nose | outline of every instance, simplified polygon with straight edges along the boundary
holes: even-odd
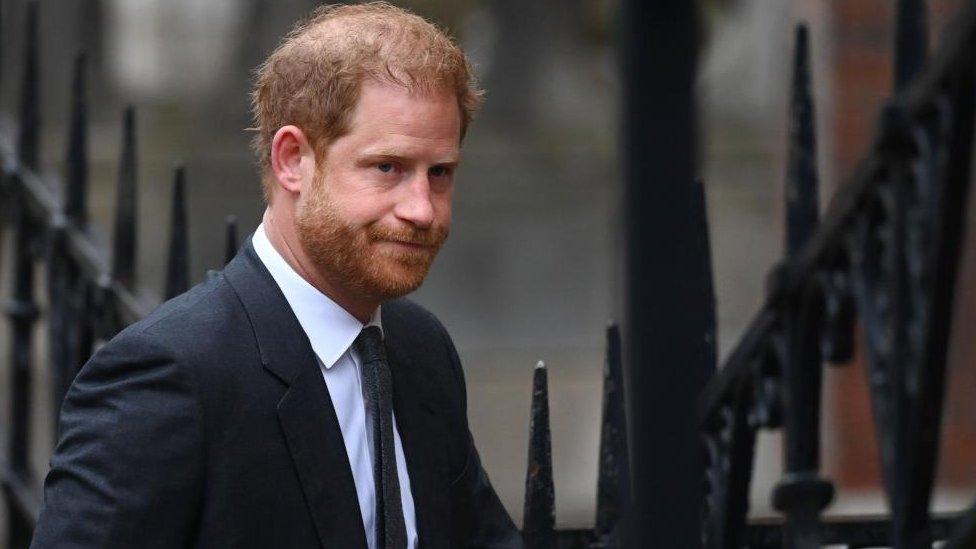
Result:
[[[433,223],[435,214],[431,196],[431,190],[427,175],[423,173],[416,176],[405,185],[405,194],[398,203],[394,211],[397,217],[421,229],[429,228]]]

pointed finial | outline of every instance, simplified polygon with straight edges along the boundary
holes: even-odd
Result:
[[[171,217],[169,252],[165,285],[164,299],[170,299],[189,290],[189,265],[188,234],[185,198],[185,167],[179,165],[175,170]]]
[[[716,306],[715,301],[711,246],[706,195],[703,181],[697,179],[692,186],[691,207],[696,219],[695,255],[701,258],[698,287],[702,289],[700,297],[703,301],[700,308],[704,313],[704,330],[701,348],[703,352],[699,384],[700,389],[704,387],[715,372],[717,364],[717,334],[715,312]]]
[[[87,225],[88,152],[87,147],[87,127],[86,54],[82,51],[75,56],[72,90],[71,114],[66,159],[66,187],[65,214],[69,220],[79,226]]]
[[[554,540],[554,486],[552,474],[551,436],[550,432],[547,371],[544,361],[539,361],[534,369],[530,425],[530,432],[524,508],[523,534],[527,548],[532,549],[552,548]]]
[[[38,16],[39,6],[37,0],[30,0],[27,5],[26,35],[24,67],[22,87],[19,141],[19,159],[22,164],[29,169],[36,170],[39,164],[39,155],[38,144],[40,128],[40,121],[39,108],[40,104],[38,42]]]
[[[814,120],[814,106],[812,101],[808,35],[806,24],[799,24],[796,28],[793,89],[792,96],[786,193],[786,212],[787,216],[786,245],[787,256],[791,256],[799,252],[817,228],[819,213],[818,182],[816,162],[816,150]]]
[[[4,45],[3,38],[4,34],[0,33],[0,81],[5,80],[3,68],[3,56],[5,49],[3,46]],[[5,2],[0,1],[0,29],[6,28],[4,25],[6,14]],[[2,110],[2,106],[0,106],[0,110]]]
[[[928,35],[926,6],[924,0],[898,0],[896,7],[895,70],[895,92],[903,90],[907,85],[924,67],[926,61],[928,48]]]
[[[237,224],[237,220],[235,216],[229,215],[226,219],[225,261],[225,265],[233,259],[237,252],[239,247],[238,241]]]
[[[130,106],[124,111],[122,146],[118,179],[114,232],[113,278],[119,281],[128,288],[132,288],[135,282],[135,276],[137,232],[137,181],[135,115],[134,108]]]
[[[621,355],[621,346],[619,325],[611,322],[606,331],[606,356],[603,375],[603,398],[598,477],[596,520],[594,530],[597,539],[608,547],[620,546],[619,524],[629,500],[629,488],[630,476]]]

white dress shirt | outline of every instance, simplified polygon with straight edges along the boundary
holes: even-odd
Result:
[[[365,407],[361,369],[361,359],[351,345],[365,325],[300,276],[284,259],[270,243],[262,224],[258,226],[252,238],[255,251],[278,285],[310,341],[329,392],[338,420],[354,480],[369,549],[377,549],[375,506],[375,488],[373,471],[372,412]],[[404,520],[409,548],[417,548],[417,538],[414,503],[401,441],[394,417],[393,428],[396,461]],[[369,324],[380,327],[380,312],[378,308]]]

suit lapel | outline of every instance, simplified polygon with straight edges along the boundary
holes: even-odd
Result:
[[[449,488],[445,470],[444,457],[439,450],[439,444],[443,444],[440,422],[436,418],[437,412],[424,382],[423,363],[414,358],[408,341],[401,338],[403,334],[393,322],[388,323],[385,315],[383,321],[384,336],[393,379],[393,402],[395,416],[405,455],[416,512],[419,543],[422,548],[429,548],[446,546],[448,533],[444,530],[444,518],[449,515],[447,492]]]
[[[354,483],[340,429],[330,397],[317,365],[314,370],[307,368],[295,379],[278,406],[278,417],[297,471],[323,547],[367,547],[362,518]]]
[[[240,298],[248,315],[257,340],[263,367],[289,387],[277,405],[278,418],[314,524],[323,548],[340,547],[366,548],[366,540],[355,485],[335,410],[309,341],[276,283],[255,253],[249,238],[237,256],[224,270],[225,276]]]

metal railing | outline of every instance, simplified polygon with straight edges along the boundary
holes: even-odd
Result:
[[[154,304],[136,296],[137,176],[135,114],[131,107],[124,112],[111,262],[90,232],[87,207],[88,189],[88,103],[86,91],[86,56],[79,53],[74,61],[71,110],[63,179],[42,178],[39,166],[40,107],[38,1],[26,3],[24,62],[18,125],[5,120],[0,132],[0,161],[2,165],[0,196],[5,226],[12,226],[12,297],[7,309],[12,328],[10,343],[10,420],[8,428],[8,452],[2,479],[8,514],[8,534],[5,547],[27,547],[40,506],[40,483],[30,466],[31,417],[36,410],[31,399],[34,367],[32,343],[35,325],[42,316],[47,322],[47,353],[55,421],[61,401],[75,374],[91,353],[96,342],[107,340],[127,325],[146,315]],[[173,297],[189,288],[187,228],[184,191],[185,175],[182,167],[175,172],[170,240],[164,296]],[[35,298],[35,265],[39,262],[46,266],[48,311],[40,311]],[[228,218],[228,258],[237,250],[236,223]],[[17,134],[15,146],[11,135]]]
[[[961,517],[931,518],[929,509],[938,450],[953,297],[964,237],[966,198],[970,188],[976,89],[976,4],[970,2],[946,32],[941,49],[922,71],[927,43],[924,7],[920,0],[898,2],[895,70],[897,94],[884,106],[872,147],[851,180],[838,191],[818,224],[816,157],[807,32],[801,25],[797,32],[787,188],[787,257],[771,271],[766,302],[702,397],[701,428],[707,451],[707,493],[704,502],[703,544],[710,548],[766,547],[818,548],[827,543],[846,543],[856,547],[884,545],[903,549],[930,548],[934,540],[946,541],[946,548],[976,548],[976,505]],[[833,485],[819,475],[822,364],[846,365],[853,359],[857,324],[862,329],[874,419],[890,516],[868,520],[820,521],[820,514],[833,497]],[[781,523],[748,525],[745,519],[758,429],[782,429],[784,444],[784,473],[772,495],[773,506],[786,517]]]
[[[976,506],[961,517],[928,517],[937,448],[953,287],[959,258],[973,140],[976,5],[969,5],[947,36],[942,50],[920,74],[925,48],[920,2],[901,1],[896,78],[903,88],[885,109],[874,145],[852,180],[839,191],[818,225],[816,154],[806,32],[798,29],[787,195],[787,258],[772,271],[767,301],[719,373],[708,384],[701,405],[701,428],[707,453],[702,542],[706,547],[819,547],[821,543],[890,544],[902,549],[928,546],[933,539],[949,540],[949,547],[971,547],[976,539]],[[8,511],[8,548],[27,546],[40,504],[40,484],[29,463],[33,372],[31,340],[39,318],[47,321],[48,364],[55,407],[97,341],[106,340],[155,306],[136,296],[137,169],[134,110],[124,111],[112,253],[89,230],[87,207],[88,171],[86,60],[82,53],[75,62],[71,116],[63,178],[41,178],[39,168],[38,0],[29,0],[25,25],[24,71],[18,122],[0,125],[3,225],[12,227],[12,272],[9,447],[2,477]],[[596,514],[594,530],[556,530],[546,368],[536,367],[533,383],[523,532],[529,547],[620,547],[623,510],[632,498],[619,329],[611,325],[607,334]],[[889,517],[822,522],[818,516],[832,496],[832,486],[819,475],[819,424],[822,362],[845,363],[851,359],[858,320],[864,329],[876,423],[881,440],[885,487],[893,510]],[[785,473],[772,498],[786,521],[748,524],[746,518],[756,433],[761,428],[782,428],[785,441]],[[189,286],[185,172],[176,169],[164,299],[179,294]],[[702,266],[709,271],[703,191],[700,183],[692,187]],[[41,312],[35,299],[34,270],[38,262],[46,267],[48,310]],[[233,220],[227,226],[227,259],[236,252],[238,239]],[[714,354],[714,333],[704,346]]]

